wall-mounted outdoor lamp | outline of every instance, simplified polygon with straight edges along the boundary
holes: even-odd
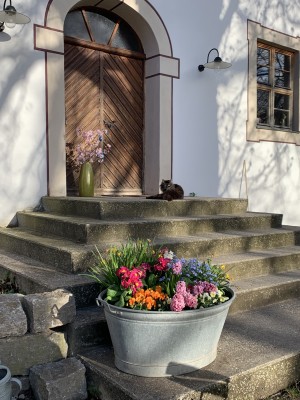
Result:
[[[203,65],[199,65],[198,68],[198,69],[201,73],[206,68],[217,70],[229,68],[232,64],[227,62],[221,61],[223,60],[219,57],[219,53],[217,49],[215,48],[214,48],[210,50],[207,57],[207,63]],[[212,51],[216,51],[217,53],[217,57],[215,57],[213,61],[209,62],[209,58],[210,54]],[[1,16],[0,18],[1,20]]]
[[[4,23],[7,28],[14,28],[16,24],[26,24],[30,22],[30,18],[23,14],[17,12],[15,8],[11,5],[11,0],[9,0],[9,5],[6,5],[7,1],[7,0],[4,1],[3,9],[0,13],[0,31],[1,33],[4,29]]]

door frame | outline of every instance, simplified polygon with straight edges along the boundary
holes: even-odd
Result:
[[[172,177],[172,147],[173,109],[173,78],[179,78],[179,58],[174,58],[170,38],[162,19],[152,5],[146,0],[104,0],[97,2],[102,9],[112,11],[126,21],[135,31],[140,39],[146,55],[145,68],[145,122],[144,145],[144,194],[157,193],[161,179],[168,179]],[[47,160],[48,164],[47,178],[48,182],[48,195],[55,196],[66,196],[66,174],[65,137],[64,58],[64,35],[63,28],[65,16],[72,8],[89,5],[95,6],[91,0],[83,0],[78,2],[74,0],[49,0],[45,12],[44,25],[34,25],[34,33],[35,49],[45,52],[46,109]]]

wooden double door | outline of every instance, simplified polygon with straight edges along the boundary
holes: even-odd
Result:
[[[143,181],[143,140],[144,118],[144,60],[129,56],[125,54],[116,54],[112,51],[96,48],[86,41],[70,39],[65,41],[65,102],[66,124],[65,128],[67,145],[74,145],[78,139],[75,134],[78,127],[84,130],[108,129],[108,141],[111,145],[111,151],[102,164],[93,163],[95,178],[95,194],[122,195],[142,195]],[[77,194],[79,173],[67,166],[67,190],[69,195]]]

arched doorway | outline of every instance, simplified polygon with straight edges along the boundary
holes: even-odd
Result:
[[[145,65],[144,88],[145,92],[144,119],[144,151],[143,184],[145,193],[157,193],[162,178],[167,179],[172,176],[172,118],[173,78],[179,78],[179,59],[173,57],[172,48],[169,35],[163,22],[153,6],[146,0],[104,0],[98,3],[102,9],[112,11],[128,23],[134,30],[140,39],[146,56]],[[88,0],[79,1],[75,0],[49,0],[45,10],[44,26],[34,25],[34,33],[35,49],[45,52],[46,107],[47,113],[46,127],[48,156],[48,194],[52,196],[66,196],[66,188],[65,122],[64,63],[64,22],[68,12],[74,8],[95,4]]]
[[[83,7],[72,11],[67,14],[64,25],[65,75],[65,103],[66,139],[68,148],[74,148],[80,139],[76,133],[77,127],[85,131],[100,129],[105,129],[108,133],[103,137],[112,146],[111,151],[102,164],[94,163],[95,183],[95,194],[140,195],[143,191],[143,139],[144,117],[144,63],[145,55],[138,37],[130,26],[119,17],[110,12],[93,7]],[[69,195],[76,194],[78,186],[78,172],[69,166],[67,156],[67,191]]]

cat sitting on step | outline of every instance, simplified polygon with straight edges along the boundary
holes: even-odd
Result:
[[[158,199],[170,201],[177,199],[183,199],[184,195],[184,191],[182,187],[180,185],[176,184],[173,183],[172,180],[165,180],[163,179],[160,185],[160,190],[161,188],[162,193],[156,195],[145,197],[148,199]]]

